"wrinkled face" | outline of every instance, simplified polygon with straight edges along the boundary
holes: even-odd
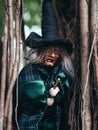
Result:
[[[46,51],[43,63],[44,64],[48,66],[54,66],[54,65],[58,59],[59,58],[58,49],[57,47],[49,47]]]

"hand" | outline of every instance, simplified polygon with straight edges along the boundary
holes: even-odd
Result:
[[[54,98],[47,98],[47,105],[50,106],[54,103]]]
[[[56,77],[56,79],[60,78],[59,86],[61,86],[66,85],[69,89],[69,83],[67,75],[62,72],[58,73],[58,75]]]
[[[60,91],[59,87],[57,87],[54,89],[53,87],[49,89],[49,92],[52,97],[55,97],[58,93]]]

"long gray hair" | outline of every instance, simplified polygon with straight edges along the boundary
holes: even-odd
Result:
[[[57,48],[57,52],[59,55],[61,59],[62,68],[64,72],[65,72],[70,76],[72,77],[70,78],[74,78],[74,67],[72,61],[70,57],[66,51],[66,49],[62,47],[55,47]],[[48,47],[44,47],[42,48],[32,49],[28,51],[26,57],[25,57],[28,61],[28,63],[33,63],[34,64],[39,63],[43,63],[43,60],[45,56],[46,51],[50,48]]]

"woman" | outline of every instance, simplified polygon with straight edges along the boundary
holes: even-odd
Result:
[[[17,117],[16,122],[17,125],[20,130],[59,130],[59,129],[63,130],[62,121],[61,123],[62,114],[65,117],[64,111],[64,103],[66,99],[66,97],[68,93],[69,87],[71,87],[71,83],[74,77],[74,72],[73,65],[70,59],[70,55],[72,52],[72,44],[70,41],[60,37],[58,32],[58,28],[56,20],[52,20],[55,18],[56,19],[51,0],[44,0],[43,3],[43,11],[42,30],[42,37],[37,34],[33,32],[30,34],[26,41],[26,45],[32,48],[28,53],[29,54],[25,57],[29,62],[29,64],[23,68],[18,78],[18,102],[16,105],[18,104],[16,116]],[[50,16],[53,16],[50,21],[46,19]],[[16,130],[17,129],[14,122],[13,124]],[[63,122],[65,122],[65,118],[64,118]],[[45,14],[50,13],[50,15]],[[53,26],[56,24],[56,27]]]
[[[28,60],[31,61],[21,72],[19,76],[18,89],[19,93],[18,94],[19,98],[18,113],[18,121],[20,129],[25,129],[30,130],[28,129],[41,130],[58,130],[59,128],[60,120],[60,116],[62,111],[61,109],[63,105],[65,96],[68,92],[70,85],[71,78],[73,78],[74,74],[72,63],[65,49],[61,47],[57,46],[50,46],[46,48],[41,48],[35,49],[30,51],[27,57]],[[59,82],[55,89],[53,88],[58,78],[61,80]]]

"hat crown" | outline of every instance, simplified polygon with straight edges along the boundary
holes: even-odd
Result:
[[[49,38],[54,39],[58,39],[56,38],[60,37],[59,32],[59,30],[57,18],[53,7],[52,0],[44,0],[42,6],[42,37],[45,39],[51,39]]]
[[[41,27],[42,31],[42,36],[38,35],[37,33],[31,32],[29,36],[28,37],[25,42],[28,47],[33,48],[45,47],[58,45],[59,46],[63,46],[69,54],[70,55],[71,55],[73,50],[71,41],[61,37],[59,33],[59,29],[58,22],[55,11],[53,5],[52,0],[43,0],[42,7],[42,23]]]

